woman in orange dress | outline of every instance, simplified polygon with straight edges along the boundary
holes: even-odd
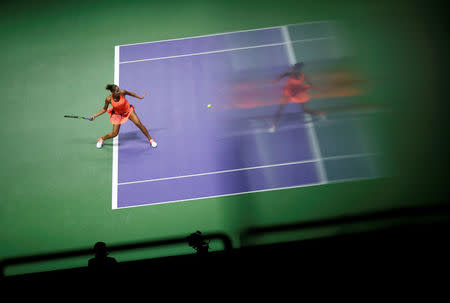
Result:
[[[105,140],[116,137],[119,132],[121,124],[125,123],[129,119],[141,130],[148,139],[152,147],[156,147],[157,143],[152,138],[143,124],[142,124],[134,110],[134,106],[130,105],[124,96],[128,95],[136,98],[143,99],[146,94],[139,96],[132,92],[122,90],[116,85],[108,84],[105,89],[108,90],[112,93],[106,97],[104,107],[97,113],[90,117],[91,121],[106,112],[110,115],[110,121],[113,125],[112,132],[98,138],[97,144],[97,148],[101,148]],[[108,108],[109,104],[113,107]]]
[[[275,115],[275,119],[270,131],[274,131],[282,110],[285,105],[289,102],[297,103],[302,106],[303,112],[314,115],[324,115],[324,112],[320,111],[316,111],[311,109],[306,106],[306,102],[310,100],[309,90],[312,86],[311,82],[309,81],[301,70],[303,68],[304,62],[294,64],[292,69],[280,75],[274,82],[278,81],[287,76],[289,77],[287,84],[283,87],[283,95],[278,110]]]

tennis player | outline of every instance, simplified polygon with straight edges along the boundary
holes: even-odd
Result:
[[[110,116],[110,121],[113,125],[112,132],[98,138],[97,144],[97,148],[102,148],[104,140],[116,137],[119,134],[120,126],[129,119],[139,128],[148,139],[152,147],[157,147],[157,143],[152,138],[143,124],[142,124],[134,110],[134,106],[129,104],[125,97],[127,95],[140,99],[144,98],[146,94],[139,96],[132,92],[121,89],[116,85],[112,84],[108,84],[105,89],[108,90],[112,93],[106,97],[104,107],[88,119],[92,121],[97,117],[107,112]],[[113,107],[108,108],[109,104]]]
[[[316,111],[311,109],[306,106],[306,104],[310,99],[309,91],[313,84],[310,82],[302,71],[304,65],[303,61],[295,64],[292,68],[278,77],[275,82],[279,81],[285,77],[289,77],[287,83],[284,87],[282,91],[283,95],[280,102],[280,106],[277,111],[275,115],[274,124],[268,129],[272,132],[275,131],[276,125],[280,116],[282,110],[285,105],[289,102],[301,104],[303,112],[314,115],[324,116],[324,112],[320,111]]]

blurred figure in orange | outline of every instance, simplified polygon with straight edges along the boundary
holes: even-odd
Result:
[[[307,107],[305,103],[311,99],[309,92],[310,88],[316,88],[313,85],[302,71],[304,65],[303,61],[295,64],[291,69],[284,73],[279,76],[274,82],[280,81],[283,77],[289,77],[287,84],[284,87],[282,91],[283,95],[280,102],[280,106],[276,112],[273,125],[268,130],[272,132],[275,131],[277,123],[283,108],[288,102],[298,103],[302,106],[303,112],[314,115],[325,116],[324,112],[320,111],[313,110]]]

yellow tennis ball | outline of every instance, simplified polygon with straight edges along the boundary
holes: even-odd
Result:
[[[208,104],[207,107],[210,108],[211,108],[211,104]]]

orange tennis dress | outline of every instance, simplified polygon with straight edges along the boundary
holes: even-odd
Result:
[[[311,86],[308,84],[304,83],[305,79],[304,75],[305,74],[301,73],[299,78],[297,78],[293,76],[290,77],[286,85],[283,89],[283,95],[290,101],[296,103],[303,103],[307,102],[310,98],[308,92]]]
[[[120,95],[120,99],[119,101],[115,101],[112,94],[110,95],[111,99],[111,103],[112,107],[108,108],[107,112],[110,116],[110,122],[113,124],[122,124],[128,120],[130,115],[134,110],[134,106],[130,105],[128,101],[126,100],[124,96]]]

